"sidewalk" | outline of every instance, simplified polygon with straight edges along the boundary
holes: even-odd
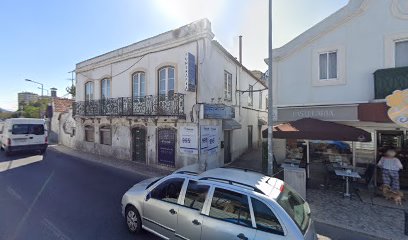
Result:
[[[129,160],[118,159],[106,157],[69,148],[62,145],[50,145],[49,148],[58,152],[66,154],[78,158],[96,163],[103,164],[112,167],[142,175],[149,178],[152,177],[157,177],[171,174],[173,172],[157,168],[141,163],[134,162]]]
[[[408,236],[404,235],[405,221],[404,210],[395,206],[389,207],[363,201],[358,198],[347,199],[343,198],[341,193],[333,190],[325,190],[307,189],[307,200],[310,206],[313,218],[316,222],[330,225],[351,231],[368,235],[380,239],[390,239],[397,240],[408,239]],[[228,166],[232,166],[260,171],[262,166],[261,159],[261,150],[254,150],[243,155]],[[407,205],[407,202],[402,203]]]

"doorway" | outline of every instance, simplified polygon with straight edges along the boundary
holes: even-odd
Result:
[[[176,134],[176,130],[171,128],[163,128],[158,130],[158,162],[159,164],[171,167],[175,167],[175,156]]]
[[[224,133],[224,164],[230,163],[232,161],[231,150],[231,131],[227,130],[225,130]]]
[[[132,129],[132,160],[137,162],[146,163],[146,129],[141,127],[137,127]]]

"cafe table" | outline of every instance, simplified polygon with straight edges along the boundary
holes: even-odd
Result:
[[[351,197],[350,193],[349,192],[349,178],[361,178],[361,176],[356,172],[348,170],[344,170],[336,169],[335,172],[336,175],[339,176],[345,177],[346,181],[346,192],[344,193],[344,197]]]

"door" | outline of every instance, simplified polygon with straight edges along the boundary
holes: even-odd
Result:
[[[253,127],[254,126],[250,125],[248,127],[248,149],[252,149],[253,139]]]
[[[176,131],[177,130],[168,128],[168,129],[164,128],[158,130],[158,163],[164,165],[171,166],[169,167],[174,167],[175,165],[175,153],[176,135]]]
[[[250,240],[255,239],[256,230],[253,226],[250,212],[248,196],[243,194],[228,190],[219,188],[215,188],[208,214],[208,216],[204,215],[203,216],[202,230],[201,239],[222,240]]]
[[[184,240],[189,239],[193,240],[200,239],[201,235],[201,226],[202,228],[203,217],[201,213],[210,187],[208,185],[198,184],[195,180],[190,180],[187,187],[183,203],[179,208],[176,231],[176,239],[182,239]]]
[[[179,209],[178,203],[181,190],[184,182],[184,178],[170,178],[161,183],[152,190],[148,195],[143,205],[143,224],[148,228],[168,238],[174,238],[175,229],[177,224],[177,216]]]
[[[232,161],[231,150],[231,131],[224,131],[224,164],[229,163]]]
[[[144,128],[138,127],[132,129],[132,160],[135,161],[139,162],[146,163],[146,129]]]

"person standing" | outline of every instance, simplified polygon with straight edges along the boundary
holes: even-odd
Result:
[[[386,151],[385,156],[381,157],[380,162],[379,160],[378,165],[381,169],[382,167],[382,172],[383,184],[390,186],[393,191],[398,191],[400,190],[399,177],[399,172],[403,167],[399,159],[394,156],[396,156],[396,152],[394,149],[390,149]]]

